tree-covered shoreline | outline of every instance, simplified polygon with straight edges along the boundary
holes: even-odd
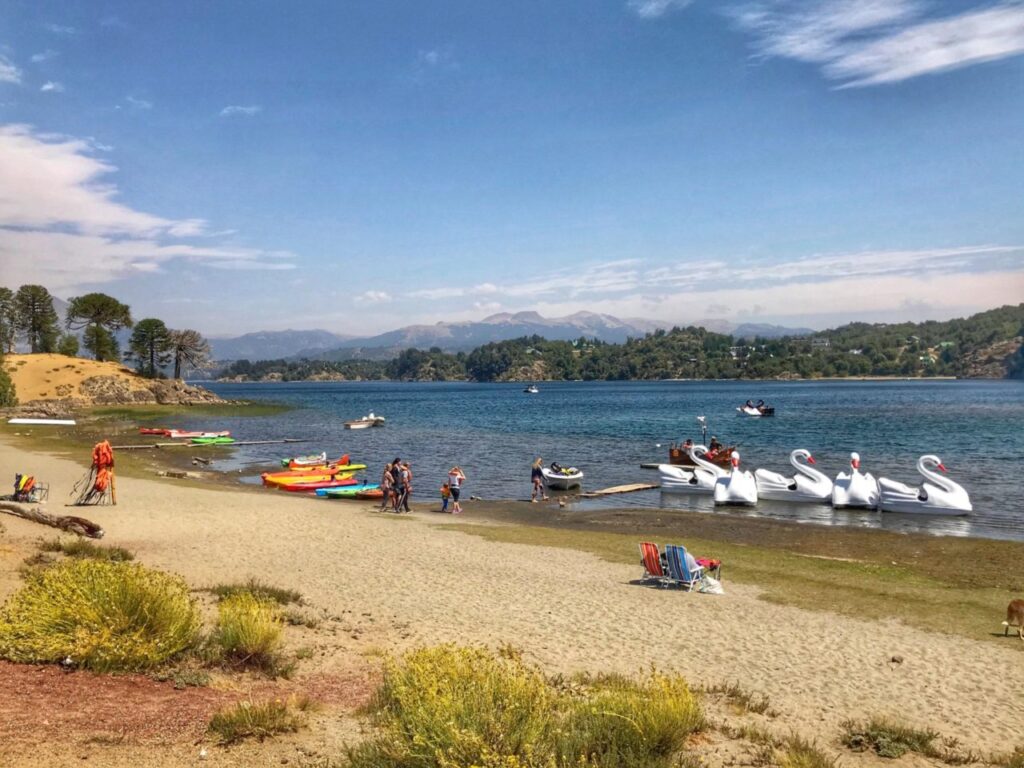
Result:
[[[448,353],[436,347],[429,350],[407,349],[390,361],[349,360],[337,362],[302,359],[234,362],[218,374],[221,379],[249,381],[364,380],[501,382],[505,381],[720,379],[800,379],[857,377],[914,377],[1023,378],[1024,366],[1020,339],[1024,336],[1024,304],[990,310],[967,318],[940,322],[884,324],[854,323],[806,336],[745,340],[695,327],[661,330],[619,345],[582,338],[574,341],[552,341],[535,336],[485,344],[468,352]]]

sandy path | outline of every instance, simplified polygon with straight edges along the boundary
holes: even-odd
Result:
[[[120,505],[86,512],[108,530],[108,542],[134,548],[142,562],[181,573],[196,587],[253,575],[280,586],[296,588],[318,607],[360,617],[363,634],[343,640],[355,650],[377,647],[389,650],[438,641],[513,643],[551,671],[606,670],[633,672],[651,665],[679,671],[695,682],[739,682],[746,687],[769,695],[783,725],[832,741],[841,720],[884,713],[933,727],[978,750],[1008,750],[1021,741],[1024,718],[1024,658],[1019,649],[929,633],[895,623],[865,622],[758,601],[757,590],[725,582],[728,595],[717,597],[633,586],[641,568],[607,563],[585,553],[492,542],[431,526],[427,515],[399,519],[368,513],[368,505],[290,498],[278,494],[192,489],[155,481],[121,478],[118,484]],[[0,443],[0,475],[23,468],[52,483],[52,513],[83,469],[69,462],[45,456],[28,456]],[[46,534],[42,528],[4,516],[7,544]],[[9,572],[0,576],[0,592],[13,585]],[[905,658],[901,665],[889,665],[894,654]]]

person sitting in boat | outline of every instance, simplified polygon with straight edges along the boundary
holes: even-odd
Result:
[[[693,446],[693,439],[686,439],[681,448],[684,453],[688,453]]]
[[[722,449],[723,447],[716,437],[712,436],[706,456],[709,460],[713,460]]]

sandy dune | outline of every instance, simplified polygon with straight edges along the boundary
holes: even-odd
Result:
[[[680,671],[697,684],[738,681],[746,687],[769,695],[784,727],[831,741],[845,718],[886,714],[933,727],[977,750],[1008,750],[1021,741],[1024,716],[1024,661],[1019,649],[925,632],[898,624],[866,622],[762,602],[754,589],[724,582],[728,594],[719,597],[653,589],[632,584],[641,568],[606,563],[586,553],[490,542],[433,526],[429,515],[404,518],[371,513],[366,504],[291,498],[269,492],[194,489],[156,481],[120,478],[118,507],[87,510],[108,532],[108,543],[131,547],[146,564],[182,573],[196,587],[251,576],[299,590],[319,607],[365,617],[365,631],[357,638],[345,638],[348,650],[393,649],[440,641],[514,643],[551,671],[600,670],[636,671],[651,665]],[[17,466],[51,482],[54,512],[83,469],[67,461],[44,456],[27,457],[9,445],[0,444],[0,465],[10,474]],[[28,542],[48,531],[5,516],[0,548]],[[0,559],[0,597],[16,587],[12,559]],[[893,655],[903,656],[903,664],[890,665]]]

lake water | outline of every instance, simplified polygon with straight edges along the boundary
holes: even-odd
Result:
[[[575,507],[584,510],[598,506],[687,508],[714,514],[762,516],[829,525],[847,525],[950,535],[1024,539],[1024,383],[1004,381],[889,381],[885,382],[611,382],[539,383],[540,394],[525,395],[521,384],[351,382],[250,384],[203,383],[224,398],[274,401],[294,406],[294,410],[268,417],[184,418],[182,428],[230,429],[238,439],[308,438],[311,442],[295,445],[245,446],[219,452],[215,468],[251,477],[289,453],[350,453],[354,460],[368,464],[374,482],[385,462],[397,456],[412,463],[416,500],[433,503],[449,466],[458,462],[469,477],[464,494],[491,499],[528,499],[530,462],[538,456],[584,469],[587,490],[634,482],[658,483],[656,471],[639,469],[641,463],[666,461],[668,443],[688,437],[701,438],[696,416],[705,415],[711,432],[726,444],[738,443],[745,469],[763,467],[790,474],[789,451],[807,447],[828,476],[846,468],[850,451],[860,452],[863,470],[919,486],[915,463],[920,454],[935,453],[943,459],[951,478],[968,488],[976,512],[968,518],[835,511],[824,505],[761,502],[754,510],[716,510],[708,498],[646,491],[581,502]],[[777,409],[775,418],[751,419],[737,416],[735,407],[748,399],[763,399]],[[352,431],[343,429],[342,422],[372,412],[387,417],[386,427]]]

